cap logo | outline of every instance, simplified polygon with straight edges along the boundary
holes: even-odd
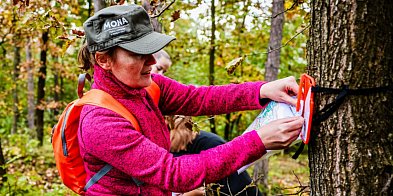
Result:
[[[109,21],[105,22],[104,25],[103,29],[105,32],[105,30],[119,27],[123,26],[129,23],[123,16],[122,18],[116,19],[118,20]]]

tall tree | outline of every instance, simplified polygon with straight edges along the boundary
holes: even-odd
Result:
[[[267,60],[265,64],[265,81],[272,81],[277,79],[280,62],[280,55],[281,49],[280,51],[281,45],[283,32],[284,16],[284,0],[273,0],[272,5],[272,12],[270,32],[270,36],[269,40]],[[255,164],[253,174],[253,179],[258,181],[257,183],[263,185],[265,191],[268,187],[268,181],[267,183],[268,175],[268,170],[269,172],[268,166],[269,162],[268,159],[261,159]]]
[[[28,109],[27,116],[28,128],[32,130],[34,129],[34,115],[35,111],[34,94],[34,65],[32,61],[31,46],[30,38],[28,38],[27,43],[25,47],[26,58],[27,68],[26,66],[27,76],[27,111]]]
[[[44,101],[45,95],[45,84],[46,78],[47,60],[48,38],[49,34],[47,30],[42,33],[42,43],[40,57],[40,65],[38,73],[37,95],[36,120],[36,128],[37,138],[41,145],[43,144],[43,140],[44,134],[43,130],[44,126],[44,117],[45,99]]]
[[[142,5],[143,7],[149,14],[154,15],[158,14],[163,11],[163,3],[160,1],[154,1],[150,2],[149,0],[142,0]],[[157,17],[153,17],[155,18],[151,18],[151,21],[154,31],[161,33],[162,33],[162,24],[158,21]]]
[[[213,0],[211,2],[211,35],[210,40],[209,59],[209,85],[214,85],[214,74],[215,56],[215,47],[216,49],[215,42],[216,25],[215,18],[215,1]],[[215,123],[215,119],[213,118],[211,118],[209,119],[210,123],[210,129],[212,133],[217,133]]]
[[[102,9],[106,7],[105,0],[94,0],[94,12],[97,12]]]
[[[4,155],[2,149],[1,136],[0,139],[0,189],[5,181],[6,181],[6,177],[3,176],[6,174],[6,170],[4,166],[5,166],[5,162]]]
[[[13,49],[14,53],[13,68],[13,75],[12,73],[13,78],[13,82],[14,82],[12,90],[13,90],[13,121],[12,125],[11,134],[15,134],[17,130],[19,119],[20,118],[19,105],[18,84],[17,85],[19,75],[20,73],[20,65],[21,59],[19,43],[20,35],[19,31],[15,32],[14,36],[12,40],[14,45]],[[17,16],[17,15],[14,8],[12,23],[15,27],[16,26],[18,21]],[[11,31],[15,31],[14,27],[13,30]]]
[[[393,93],[388,91],[376,93],[369,91],[367,95],[348,95],[338,109],[325,121],[313,127],[313,131],[318,133],[316,137],[310,141],[309,150],[309,155],[311,190],[311,195],[393,195],[392,171],[393,165]],[[309,73],[315,78],[318,85],[331,88],[342,88],[345,84],[350,89],[356,89],[393,86],[393,3],[388,0],[362,0],[330,1],[316,0],[311,2],[311,24],[308,50]],[[316,95],[315,106],[317,112],[334,99],[334,95],[320,93]]]
[[[20,48],[16,42],[16,46],[14,46],[14,52],[13,71],[13,79],[14,83],[13,90],[13,122],[11,132],[11,134],[15,134],[17,131],[19,119],[20,118],[19,105],[18,85],[18,79],[20,71],[20,60],[21,62]]]

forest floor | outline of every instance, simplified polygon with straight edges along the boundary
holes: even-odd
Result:
[[[309,195],[309,174],[308,157],[305,151],[295,160],[290,157],[294,153],[288,154],[280,154],[274,155],[269,158],[269,162],[268,191],[268,195]]]

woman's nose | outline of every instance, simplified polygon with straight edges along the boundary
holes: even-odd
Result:
[[[150,65],[148,66],[156,64],[156,61],[153,55],[151,54],[147,55],[146,54],[146,58],[145,65]]]

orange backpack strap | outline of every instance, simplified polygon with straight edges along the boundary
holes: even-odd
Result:
[[[154,102],[156,106],[158,106],[160,97],[160,89],[158,85],[152,80],[152,81],[151,85],[145,88],[145,89],[150,96],[152,97],[153,101]]]
[[[101,90],[95,89],[93,89],[85,93],[81,99],[77,101],[76,106],[81,106],[87,104],[97,106],[108,109],[112,111],[117,113],[126,119],[131,122],[135,129],[140,132],[140,127],[138,122],[134,116],[120,103],[110,95],[107,93]]]

